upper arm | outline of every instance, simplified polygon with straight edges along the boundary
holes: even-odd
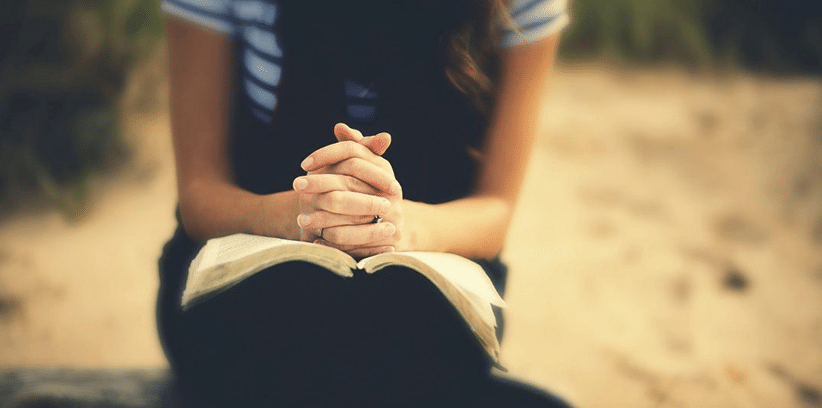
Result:
[[[231,179],[228,147],[235,72],[234,39],[228,35],[202,27],[170,16],[167,20],[167,38],[169,53],[172,129],[178,178],[178,188],[184,201],[183,191],[194,181],[204,179],[226,181]]]
[[[502,198],[512,205],[516,199],[523,179],[528,158],[538,131],[543,108],[543,100],[556,56],[559,39],[559,34],[554,34],[538,41],[504,49],[501,55],[501,73],[497,90],[498,94],[483,152],[483,158],[478,187],[478,193]]]

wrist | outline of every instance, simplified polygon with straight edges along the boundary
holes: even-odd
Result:
[[[405,218],[403,231],[405,244],[398,250],[423,251],[437,251],[433,235],[433,231],[429,226],[432,214],[433,205],[425,203],[403,200],[403,207]]]
[[[299,211],[296,193],[292,191],[285,191],[263,195],[255,195],[256,201],[253,211],[249,211],[251,216],[247,218],[247,230],[251,233],[257,235],[276,237],[293,240],[300,240],[300,229],[297,223],[297,219]]]
[[[406,222],[403,229],[408,238],[409,250],[452,253],[470,258],[491,259],[498,255],[504,241],[512,207],[504,200],[493,197],[474,196],[440,204],[432,204],[404,201]]]

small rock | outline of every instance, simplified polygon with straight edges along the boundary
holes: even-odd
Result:
[[[0,319],[7,318],[20,308],[20,302],[18,299],[0,294]]]
[[[797,384],[796,390],[798,398],[804,403],[814,407],[822,406],[822,392],[818,389],[805,384]]]
[[[734,266],[728,266],[724,273],[723,282],[723,286],[728,289],[741,292],[747,290],[749,285],[749,280],[739,269]]]
[[[822,406],[822,391],[818,388],[798,379],[793,375],[787,372],[785,368],[777,364],[771,364],[768,368],[770,372],[787,383],[795,389],[797,399],[799,399],[806,407],[818,407]]]

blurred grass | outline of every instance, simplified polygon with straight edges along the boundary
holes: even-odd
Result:
[[[773,74],[822,73],[822,2],[791,2],[768,0],[572,0],[573,24],[563,38],[562,56],[566,59],[605,58],[622,62],[638,62],[642,63],[673,62],[688,66],[712,69],[730,66]]]
[[[72,218],[82,213],[89,178],[126,161],[129,156],[128,147],[121,135],[118,105],[124,90],[126,76],[148,56],[163,35],[163,20],[157,0],[84,1],[80,0],[29,0],[0,2],[0,208],[11,209],[33,197],[45,198]],[[778,74],[795,73],[822,73],[822,2],[792,4],[771,0],[571,0],[573,24],[563,38],[562,57],[567,60],[598,58],[624,63],[643,63],[674,62],[690,67],[713,69],[730,66]]]
[[[0,132],[0,203],[5,212],[26,204],[26,200],[36,197],[44,198],[61,209],[70,218],[75,218],[83,212],[87,184],[90,176],[128,160],[128,147],[121,134],[118,107],[128,73],[147,57],[163,34],[162,18],[155,0],[84,1],[80,0],[30,0],[0,2]]]
[[[711,44],[701,24],[700,17],[703,7],[699,1],[655,0],[579,0],[572,3],[573,23],[563,40],[563,50],[566,57],[578,58],[603,57],[620,60],[642,60],[646,61],[673,58],[687,60],[709,61],[712,54]]]

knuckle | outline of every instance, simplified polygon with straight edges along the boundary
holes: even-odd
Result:
[[[315,190],[325,191],[333,181],[334,175],[332,174],[316,174],[318,175],[313,175],[310,181],[311,185],[315,186]]]
[[[349,140],[341,142],[343,146],[345,153],[349,156],[356,156],[359,152],[358,147],[360,146],[359,143]]]
[[[312,220],[311,225],[318,228],[325,228],[327,224],[327,217],[325,212],[321,211],[316,211],[318,212],[311,213]]]
[[[381,200],[376,198],[373,198],[369,200],[369,207],[367,211],[372,214],[377,214],[381,212]]]
[[[370,238],[372,242],[377,241],[384,241],[386,237],[384,235],[384,228],[378,227],[373,227],[370,231]]]
[[[338,192],[334,191],[335,192],[330,192],[326,194],[327,200],[327,209],[333,212],[339,212],[339,210],[343,204],[343,200],[341,196]]]
[[[357,172],[361,171],[364,167],[364,160],[358,157],[354,157],[350,159],[349,158],[348,163],[352,170]]]
[[[335,173],[348,174],[352,172],[352,158],[346,158],[334,164],[333,167]]]
[[[323,231],[323,237],[326,241],[334,243],[339,243],[340,234],[337,228],[329,228]]]
[[[365,183],[364,183],[360,180],[354,177],[348,176],[346,179],[346,187],[350,190],[352,191],[363,192],[365,191]]]
[[[337,181],[338,176],[333,174],[327,174],[323,176],[321,182],[316,183],[319,191],[328,192],[338,190]]]
[[[380,156],[375,159],[378,165],[382,168],[386,170],[392,170],[392,167],[389,161],[383,157]]]

